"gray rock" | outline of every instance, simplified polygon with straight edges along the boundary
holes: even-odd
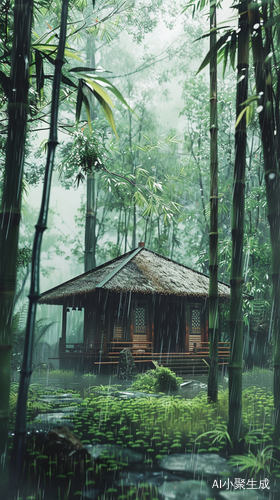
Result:
[[[188,481],[176,481],[164,482],[158,489],[159,494],[163,497],[164,500],[174,499],[189,500],[206,500],[211,497],[211,490],[207,484],[207,483],[203,481],[190,480]]]
[[[98,444],[94,445],[86,445],[84,446],[92,457],[93,459],[102,458],[114,458],[118,461],[120,461],[128,464],[135,463],[139,462],[143,460],[143,454],[134,451],[130,449],[115,445],[107,444]]]
[[[63,393],[65,394],[53,395],[42,395],[41,394],[40,399],[46,399],[55,400],[59,398],[59,399],[61,398],[68,399],[73,397],[71,393]]]
[[[65,397],[57,396],[58,397],[51,396],[46,397],[48,396],[40,398],[40,399],[42,402],[47,403],[53,405],[59,405],[57,406],[64,405],[68,405],[68,406],[74,403],[78,403],[80,404],[83,400],[80,398]]]
[[[158,398],[163,396],[159,394],[151,394],[138,391],[119,391],[115,393],[115,396],[119,398],[120,399],[133,399],[147,397],[154,397]]]
[[[57,409],[61,410],[59,411],[65,414],[65,416],[72,414],[75,414],[82,411],[83,409],[82,407],[78,406],[69,406],[63,407],[65,406],[59,406]]]
[[[179,472],[193,473],[194,476],[212,476],[231,475],[232,471],[228,465],[226,459],[221,457],[217,454],[205,453],[207,454],[174,454],[162,457],[159,463],[160,467],[164,469]]]
[[[39,421],[45,424],[52,424],[56,423],[60,425],[67,425],[70,420],[71,416],[75,415],[68,412],[66,413],[60,412],[52,412],[54,413],[50,413],[38,414],[36,418],[35,417],[35,421]]]
[[[90,488],[86,488],[82,491],[81,500],[94,500],[98,498],[98,497],[100,498],[101,491],[100,489]],[[76,498],[79,499],[79,497]]]
[[[175,475],[165,471],[155,472],[151,472],[147,471],[143,472],[133,472],[129,471],[121,474],[120,480],[118,480],[116,484],[119,486],[126,487],[133,486],[137,486],[142,483],[148,484],[157,487],[163,484],[164,481],[183,481],[182,477],[176,476]]]
[[[126,348],[121,351],[119,355],[118,370],[118,377],[121,379],[125,380],[130,379],[136,376],[137,372],[136,365],[133,358],[131,351]]]
[[[198,381],[192,380],[188,381],[186,381],[181,384],[180,385],[181,388],[185,388],[189,387],[191,390],[196,389],[207,389],[207,384]]]
[[[28,424],[27,429],[28,434],[40,433],[44,433],[49,430],[55,427],[57,427],[57,425],[67,426],[69,429],[73,430],[75,426],[74,425],[69,419],[65,418],[57,420],[55,420],[52,422],[46,421],[42,422],[38,421],[35,422],[35,421],[30,424]]]

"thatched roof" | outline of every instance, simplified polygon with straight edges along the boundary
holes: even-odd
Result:
[[[64,304],[71,305],[78,300],[81,304],[87,295],[99,289],[117,292],[129,292],[159,294],[175,296],[188,296],[204,298],[208,296],[209,282],[209,277],[194,270],[145,248],[141,247],[125,254],[54,288],[42,294],[39,300],[40,304]],[[229,300],[230,286],[219,282],[219,297],[223,300]]]

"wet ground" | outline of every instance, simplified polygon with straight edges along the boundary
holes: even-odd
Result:
[[[199,454],[177,453],[165,456],[152,467],[144,461],[144,456],[137,457],[139,452],[113,444],[92,444],[87,446],[89,452],[97,463],[103,464],[102,454],[109,454],[109,458],[117,461],[119,453],[121,462],[127,462],[127,467],[115,477],[107,477],[102,484],[84,487],[79,500],[94,500],[98,498],[129,498],[135,489],[139,498],[145,498],[146,493],[162,500],[208,500],[209,498],[217,500],[265,500],[268,496],[270,500],[276,500],[280,499],[279,485],[271,485],[271,489],[258,487],[257,491],[251,491],[249,483],[244,487],[246,491],[237,491],[235,485],[234,472],[227,469],[228,464],[226,459],[216,454]],[[117,378],[106,375],[82,378],[81,375],[68,373],[64,379],[55,379],[51,372],[43,372],[33,374],[32,383],[40,383],[47,388],[64,386],[65,390],[78,389],[95,386],[111,386],[118,385],[118,391],[130,392],[131,381],[122,381]],[[39,427],[46,420],[47,425],[51,424],[51,419],[59,420],[60,424],[67,425],[74,417],[68,409],[65,415],[61,406],[69,406],[68,398],[72,398],[73,403],[76,397],[71,394],[40,397],[45,400],[56,397],[59,413],[38,415]],[[273,371],[256,369],[243,374],[243,388],[255,386],[263,388],[269,391],[273,390]],[[207,375],[192,375],[184,378],[184,383],[177,394],[185,398],[192,398],[202,391],[207,391]],[[228,388],[228,374],[219,372],[219,390]],[[231,486],[227,492],[227,480]],[[63,396],[64,405],[60,405]],[[82,400],[77,399],[77,405]],[[66,424],[62,421],[67,418]]]
[[[42,370],[41,372],[36,371],[32,377],[31,383],[38,383],[48,387],[54,386],[70,390],[77,390],[91,386],[105,386],[118,385],[121,390],[126,390],[130,388],[132,381],[125,381],[121,380],[115,376],[105,375],[100,374],[90,380],[83,379],[79,374],[74,373],[66,378],[54,378],[51,372]],[[243,376],[243,389],[253,386],[261,387],[269,391],[273,392],[273,371],[256,368],[249,371],[244,371]],[[199,375],[193,374],[183,378],[184,382],[191,382],[180,388],[179,393],[182,397],[191,398],[195,397],[200,391],[207,391],[207,385],[208,379],[207,375]],[[219,372],[219,390],[228,389],[228,373],[226,372]],[[13,371],[13,381],[19,381],[19,374]]]

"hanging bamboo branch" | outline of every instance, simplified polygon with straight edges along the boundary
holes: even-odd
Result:
[[[210,2],[210,51],[212,54],[210,61],[210,221],[209,244],[209,339],[210,345],[209,349],[210,361],[208,381],[208,401],[217,402],[218,396],[218,330],[219,326],[218,323],[219,318],[218,311],[218,213],[218,153],[217,140],[218,128],[217,105],[217,53],[214,49],[216,42],[216,1]]]
[[[248,87],[249,43],[248,1],[246,0],[239,4],[238,58],[237,69],[236,123],[235,136],[235,157],[233,189],[232,215],[231,219],[232,229],[232,244],[230,308],[230,328],[231,348],[229,364],[229,412],[228,431],[233,445],[234,453],[239,451],[242,428],[242,380],[243,358],[243,314],[242,310],[243,300],[243,239],[244,227],[245,193],[246,147],[247,138],[246,129],[246,112],[238,122],[238,119],[247,99]]]
[[[29,304],[22,368],[20,374],[20,380],[17,405],[17,410],[15,428],[15,440],[13,454],[13,473],[19,482],[20,481],[25,457],[26,431],[26,410],[29,384],[32,372],[32,355],[37,304],[39,295],[40,261],[40,255],[43,233],[47,227],[47,220],[50,196],[52,173],[54,164],[55,150],[58,143],[57,136],[57,126],[61,75],[61,71],[64,61],[64,52],[66,40],[68,7],[69,0],[63,0],[61,15],[61,20],[59,41],[56,60],[52,94],[51,117],[47,156],[40,212],[36,228],[33,246],[31,270],[31,282],[29,298]]]

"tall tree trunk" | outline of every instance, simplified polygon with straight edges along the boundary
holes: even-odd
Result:
[[[266,31],[266,39],[265,48],[263,45],[263,38],[258,4],[249,4],[249,14],[253,55],[253,60],[255,72],[256,89],[259,97],[258,106],[258,112],[263,151],[267,204],[267,213],[270,230],[273,292],[272,299],[273,356],[274,372],[274,399],[275,413],[274,444],[280,446],[280,299],[280,218],[280,195],[279,162],[279,129],[277,125],[279,119],[278,115],[279,111],[279,95],[280,85],[277,86],[277,93],[275,99],[275,105],[273,108],[272,80],[271,67],[271,59],[268,55],[272,49],[270,44],[272,39],[271,33],[268,28]],[[267,10],[267,3],[263,8]]]
[[[21,481],[22,472],[25,460],[26,442],[26,411],[29,385],[32,372],[32,356],[37,303],[40,292],[39,288],[40,268],[40,256],[43,233],[47,227],[47,222],[50,194],[52,173],[54,164],[55,150],[58,143],[57,136],[57,126],[60,88],[61,74],[61,69],[64,62],[64,51],[66,40],[68,5],[69,0],[63,0],[61,16],[61,23],[59,41],[55,66],[53,85],[50,128],[46,166],[40,212],[36,228],[33,246],[31,269],[31,282],[29,298],[29,304],[24,349],[22,368],[20,374],[20,381],[18,395],[15,429],[15,439],[13,453],[13,469],[12,486]]]
[[[210,344],[209,348],[210,362],[208,381],[208,398],[209,402],[217,402],[218,396],[218,339],[219,329],[218,321],[219,317],[218,310],[218,305],[219,301],[218,294],[218,153],[217,140],[218,128],[217,105],[217,53],[215,52],[210,61],[210,222],[209,245],[209,340]],[[210,2],[210,51],[216,45],[216,2]]]
[[[33,0],[14,0],[14,32],[11,64],[10,89],[8,112],[9,117],[5,167],[0,219],[0,388],[0,459],[1,463],[0,472],[0,489],[3,494],[8,482],[7,466],[9,403],[10,379],[10,359],[12,344],[12,334],[11,329],[15,294],[16,290],[16,274],[22,189],[22,179],[23,173],[28,111],[29,65],[32,20],[33,14]]]
[[[231,219],[232,229],[232,244],[230,310],[230,328],[231,348],[229,364],[229,410],[228,431],[233,444],[233,452],[239,451],[242,428],[242,379],[243,357],[243,314],[242,310],[243,300],[243,240],[244,226],[245,192],[246,150],[246,113],[235,128],[235,158],[233,188],[232,215]],[[249,43],[248,0],[239,3],[238,63],[237,68],[237,81],[236,114],[237,119],[244,106],[243,102],[247,100],[248,85]]]

